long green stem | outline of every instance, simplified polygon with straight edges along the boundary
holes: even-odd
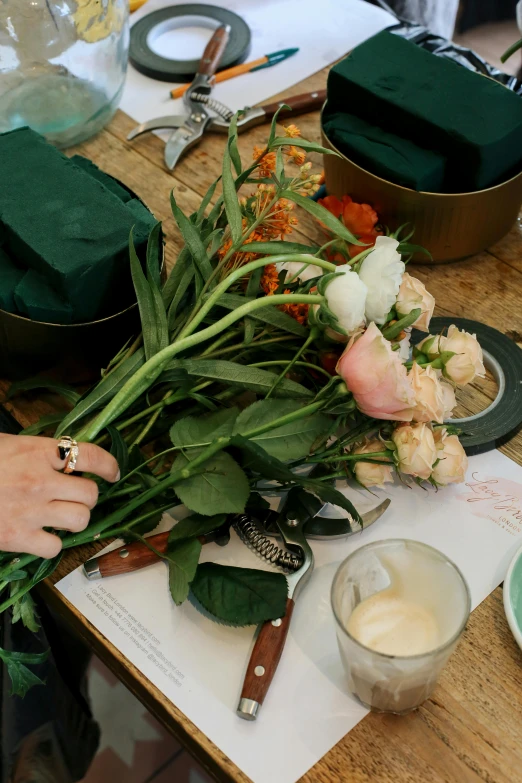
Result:
[[[319,336],[319,330],[314,326],[310,331],[310,332],[307,338],[290,361],[275,380],[268,392],[265,398],[269,398],[286,375],[291,369],[311,343]]]
[[[304,367],[312,370],[316,371],[325,376],[329,379],[331,378],[330,374],[321,367],[313,364],[309,362],[299,361],[294,362],[294,366]],[[254,363],[249,363],[248,366],[253,367],[261,368],[265,367],[286,365],[288,361],[284,360],[272,360],[270,361],[266,361]]]
[[[386,450],[381,452],[366,453],[360,454],[349,454],[320,458],[315,455],[307,461],[313,463],[311,462],[331,463],[349,461],[373,461],[388,462],[393,455],[394,452],[390,450]]]
[[[246,346],[243,342],[216,351],[208,354],[204,358],[212,359],[220,356],[239,351],[244,348],[246,352],[255,349],[256,349],[260,346],[264,346],[270,344],[291,341],[295,341],[295,335],[283,335],[285,336],[276,337],[261,341],[253,341]]]
[[[211,294],[190,322],[184,328],[180,334],[178,339],[182,339],[192,333],[214,306],[219,303],[221,297],[233,283],[254,271],[269,264],[273,264],[289,262],[297,262],[306,265],[314,264],[334,273],[337,267],[331,263],[317,259],[313,256],[306,254],[298,254],[286,255],[282,254],[273,256],[257,259],[234,270],[213,290]],[[273,297],[263,297],[260,301],[268,305]]]
[[[77,439],[90,442],[98,435],[100,431],[120,415],[155,381],[172,358],[181,352],[214,337],[242,318],[258,309],[269,306],[276,306],[289,303],[321,304],[323,298],[318,295],[292,294],[265,297],[248,302],[229,313],[216,323],[165,348],[153,356],[143,365],[134,374],[117,393],[105,408],[77,435]]]

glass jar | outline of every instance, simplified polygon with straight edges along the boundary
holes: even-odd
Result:
[[[71,146],[97,133],[112,117],[118,106],[124,85],[128,56],[128,0],[0,0],[0,133],[28,125],[58,147]]]

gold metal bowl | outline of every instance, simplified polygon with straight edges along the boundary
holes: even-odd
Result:
[[[42,371],[52,371],[53,375],[75,381],[86,381],[99,375],[100,369],[112,359],[128,339],[139,332],[140,324],[137,302],[134,302],[118,312],[91,322],[65,325],[35,321],[0,309],[0,374],[11,379],[27,377]],[[158,262],[164,274],[163,241],[161,241]],[[135,198],[141,200],[129,187],[116,180],[123,187]]]
[[[500,239],[509,231],[518,216],[522,202],[522,172],[508,180],[488,189],[468,193],[444,194],[416,191],[393,183],[377,176],[360,167],[338,150],[325,134],[321,114],[322,145],[339,153],[340,158],[330,155],[324,155],[325,184],[328,193],[340,198],[347,193],[357,202],[369,203],[376,211],[384,224],[394,228],[408,222],[415,231],[412,242],[425,248],[431,253],[433,260],[429,260],[425,255],[417,254],[414,258],[415,263],[445,263],[462,259],[480,252]]]

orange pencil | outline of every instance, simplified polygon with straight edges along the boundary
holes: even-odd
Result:
[[[233,78],[242,74],[252,72],[266,67],[270,67],[286,59],[299,51],[299,48],[290,48],[269,54],[250,62],[241,64],[219,72],[214,77],[215,83],[217,83]],[[182,97],[186,91],[190,86],[190,84],[185,84],[170,91],[171,98],[176,99]]]

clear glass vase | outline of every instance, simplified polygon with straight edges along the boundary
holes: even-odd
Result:
[[[0,133],[27,125],[39,132],[55,145],[61,147],[71,146],[97,133],[112,117],[118,106],[124,85],[128,55],[128,0],[0,0]]]

